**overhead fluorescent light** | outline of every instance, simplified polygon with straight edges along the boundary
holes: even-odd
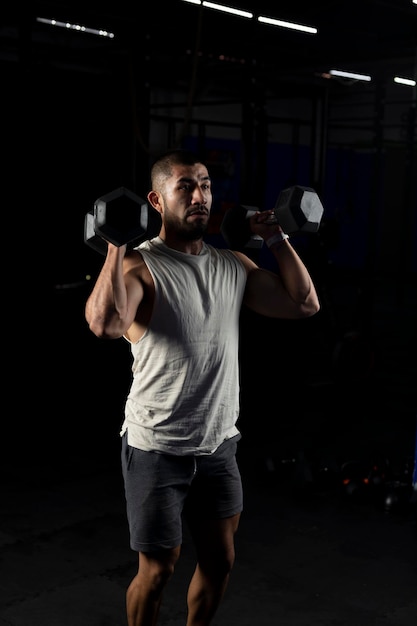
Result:
[[[103,29],[97,29],[89,28],[85,26],[79,24],[75,24],[68,22],[64,22],[53,19],[37,17],[36,20],[38,22],[47,24],[53,26],[86,33],[109,38],[114,38],[114,33],[108,31]]]
[[[371,76],[367,75],[349,72],[340,70],[333,69],[329,71],[330,76],[331,75],[346,78],[365,81],[371,81]]]
[[[280,20],[263,16],[259,16],[258,19],[259,22],[267,24],[295,30],[312,34],[317,34],[318,31],[317,28]]]
[[[253,13],[234,8],[224,5],[204,0],[182,0],[191,4],[202,5],[205,7],[225,12],[250,19],[254,17]],[[275,26],[296,30],[303,32],[315,34],[318,32],[317,28],[280,20],[263,16],[259,16],[257,19],[259,22]]]
[[[397,83],[409,86],[416,86],[416,81],[412,79],[409,79],[396,76],[393,80]],[[417,0],[415,2],[417,5]]]
[[[211,2],[203,0],[202,4],[204,7],[213,9],[239,16],[251,19],[253,18],[253,13],[241,10]]]
[[[207,8],[209,8],[220,11],[251,19],[253,18],[253,13],[234,8],[224,5],[203,0],[182,0],[192,4],[202,5]]]

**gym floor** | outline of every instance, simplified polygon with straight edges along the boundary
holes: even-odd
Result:
[[[314,326],[277,328],[272,322],[263,324],[249,315],[242,317],[242,409],[239,457],[245,488],[245,506],[236,540],[237,558],[230,585],[212,626],[415,626],[417,618],[417,525],[414,474],[416,443],[416,300],[414,287],[389,294],[384,286],[384,298],[375,298],[372,319],[372,350],[357,350],[357,336],[348,332],[349,358],[341,355],[345,347],[330,348],[326,318]],[[119,429],[124,394],[128,384],[129,358],[123,341],[104,344],[92,337],[81,319],[86,292],[82,290],[59,289],[51,297],[57,325],[70,320],[67,338],[58,344],[48,319],[40,344],[30,346],[48,365],[35,365],[27,391],[3,427],[2,483],[2,507],[0,515],[0,626],[125,626],[125,591],[136,570],[136,557],[129,547],[119,460]],[[160,626],[184,626],[186,586],[194,566],[192,545],[185,529],[183,554],[163,600]],[[340,328],[352,300],[348,288],[338,298]],[[267,351],[276,365],[268,365]]]

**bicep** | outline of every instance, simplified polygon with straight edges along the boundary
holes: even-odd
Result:
[[[244,304],[249,308],[259,314],[270,317],[285,318],[294,316],[293,307],[293,303],[284,287],[280,278],[278,275],[268,270],[260,268],[256,268],[249,271],[248,273],[244,297]]]
[[[257,313],[266,317],[286,319],[299,319],[307,317],[312,314],[309,305],[303,302],[298,302],[292,298],[282,281],[280,276],[268,270],[259,268],[251,271],[248,275],[244,299],[245,305]]]
[[[133,342],[137,341],[142,335],[147,326],[152,308],[152,304],[153,282],[143,262],[138,266],[134,264],[130,266],[128,261],[125,266],[124,277],[127,298],[126,305],[125,329],[124,336]]]
[[[261,268],[250,258],[241,252],[234,251],[235,256],[240,260],[246,270],[247,276],[246,284],[243,302],[248,308],[259,314],[270,317],[284,317],[288,315],[285,310],[285,302],[288,296],[278,275],[268,270]]]
[[[138,310],[144,298],[144,287],[141,275],[140,267],[138,267],[137,263],[133,263],[126,257],[123,268],[123,277],[126,295],[125,322],[128,328],[131,325],[135,318]]]

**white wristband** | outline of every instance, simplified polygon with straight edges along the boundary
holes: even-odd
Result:
[[[282,243],[285,239],[289,239],[289,235],[282,231],[275,234],[271,237],[266,240],[265,241],[266,245],[270,248],[277,243]]]

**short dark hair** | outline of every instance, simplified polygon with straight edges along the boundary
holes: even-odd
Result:
[[[185,149],[171,149],[160,154],[153,163],[150,174],[151,176],[151,183],[152,189],[160,185],[162,180],[172,175],[172,167],[176,165],[194,165],[198,163],[204,163],[203,161],[197,153],[193,151]]]

